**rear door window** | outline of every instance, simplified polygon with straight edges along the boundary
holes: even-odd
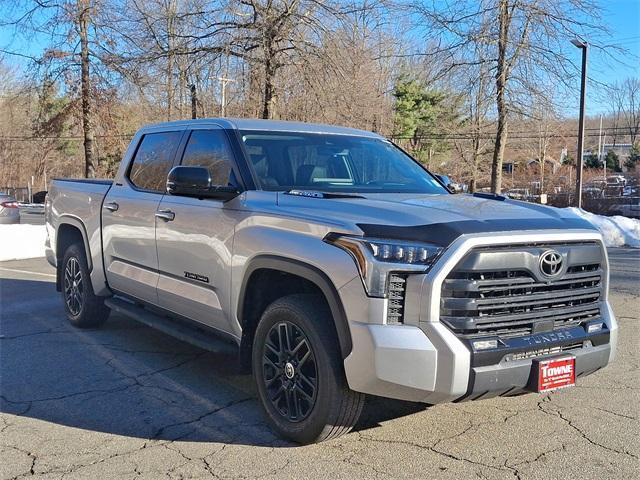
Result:
[[[166,190],[166,181],[167,175],[173,164],[174,157],[182,136],[182,131],[171,132],[151,133],[144,136],[138,148],[129,172],[129,179],[136,188],[162,193]]]
[[[194,130],[191,134],[183,155],[181,165],[188,166],[200,166],[208,169],[211,177],[212,184],[225,186],[235,182],[232,181],[233,159],[234,157],[224,131],[220,130]]]

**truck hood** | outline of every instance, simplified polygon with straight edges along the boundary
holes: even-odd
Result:
[[[394,238],[409,240],[441,237],[441,243],[449,243],[462,234],[498,231],[558,229],[594,229],[593,225],[567,210],[497,197],[491,198],[472,195],[457,195],[365,194],[360,198],[315,198],[279,193],[277,202],[279,213],[325,220],[333,224],[341,224],[348,228],[353,226],[358,227],[366,236]]]

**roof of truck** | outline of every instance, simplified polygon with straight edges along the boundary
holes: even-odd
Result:
[[[181,127],[199,125],[215,124],[227,129],[273,131],[335,134],[359,136],[378,138],[384,138],[377,134],[367,131],[345,127],[322,124],[299,122],[275,120],[251,119],[229,118],[207,118],[201,119],[181,120],[148,125],[143,129],[154,129],[170,127]]]

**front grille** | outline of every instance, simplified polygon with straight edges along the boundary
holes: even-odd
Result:
[[[454,269],[443,282],[441,300],[441,320],[458,335],[470,338],[492,335],[512,337],[572,327],[599,318],[599,302],[603,289],[600,247],[594,244],[577,244],[560,246],[549,245],[528,247],[479,248],[470,252]],[[540,254],[550,248],[560,251],[568,265],[558,279],[550,281],[543,277],[537,268]],[[495,267],[501,263],[507,268],[499,269]]]
[[[389,279],[388,296],[387,319],[387,324],[396,324],[403,323],[403,319],[405,300],[406,276],[391,273]]]

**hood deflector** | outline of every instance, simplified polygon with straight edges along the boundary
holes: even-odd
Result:
[[[462,235],[467,234],[516,231],[531,230],[536,231],[554,229],[559,230],[580,229],[595,230],[594,226],[586,220],[579,218],[547,218],[543,219],[522,219],[468,220],[412,226],[399,226],[376,224],[357,224],[366,237],[392,239],[410,241],[423,241],[446,247]]]

